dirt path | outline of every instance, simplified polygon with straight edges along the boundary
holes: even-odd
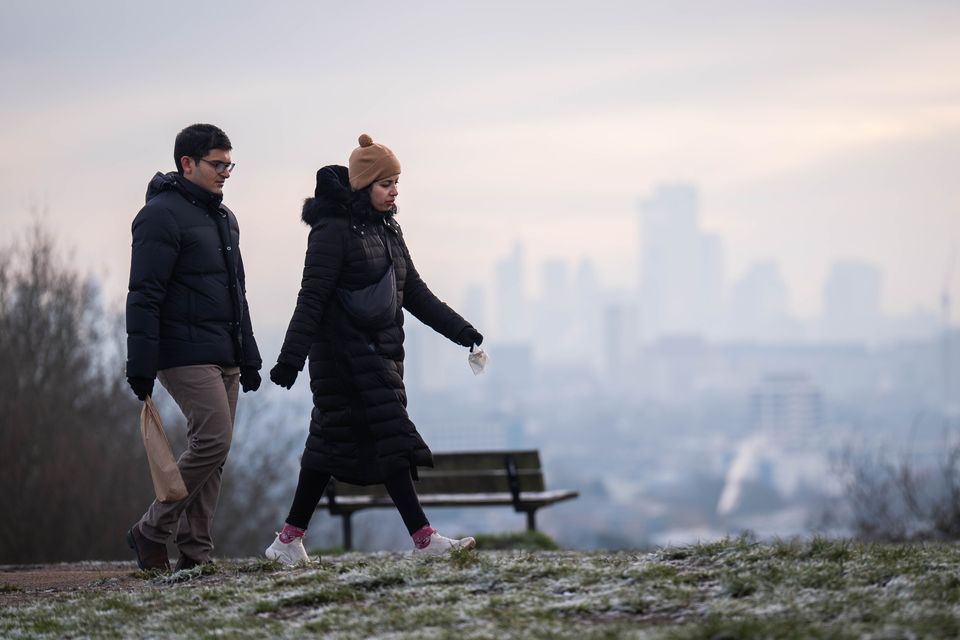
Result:
[[[71,592],[115,590],[127,590],[144,586],[146,582],[141,578],[133,577],[138,567],[132,562],[86,562],[82,563],[45,565],[0,566],[0,605],[12,604],[26,598],[33,599],[39,596]]]

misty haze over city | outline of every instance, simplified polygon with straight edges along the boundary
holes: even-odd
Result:
[[[950,298],[944,291],[940,317],[930,311],[892,317],[881,312],[883,273],[878,266],[856,261],[837,261],[822,286],[822,311],[817,317],[799,318],[788,311],[789,290],[774,261],[759,262],[729,285],[723,275],[723,237],[704,232],[699,223],[699,191],[690,184],[664,184],[639,200],[637,248],[638,286],[633,290],[605,287],[588,259],[572,264],[554,258],[537,265],[539,291],[528,288],[530,265],[521,242],[496,262],[492,290],[472,285],[464,294],[466,314],[495,329],[487,350],[492,360],[488,377],[473,381],[461,357],[413,321],[409,333],[411,407],[423,432],[446,448],[536,447],[543,451],[555,481],[585,489],[580,502],[548,510],[540,517],[570,544],[628,546],[684,542],[747,530],[766,536],[832,532],[826,518],[843,492],[841,458],[849,449],[864,453],[892,449],[930,464],[957,423],[960,334],[949,324]]]

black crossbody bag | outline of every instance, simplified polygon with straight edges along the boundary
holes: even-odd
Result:
[[[380,329],[390,325],[395,321],[397,309],[397,291],[394,262],[392,254],[388,230],[381,239],[386,249],[389,261],[389,265],[385,273],[378,282],[357,290],[351,290],[340,287],[336,289],[337,294],[342,306],[350,318],[357,326],[367,329]]]

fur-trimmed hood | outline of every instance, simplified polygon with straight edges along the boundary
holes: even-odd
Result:
[[[347,168],[339,165],[329,165],[318,170],[316,176],[316,187],[314,197],[305,199],[301,216],[303,222],[312,226],[318,222],[321,218],[329,216],[348,216],[353,195],[350,188]]]
[[[367,202],[365,190],[353,192],[350,186],[347,166],[330,165],[321,168],[317,171],[314,197],[305,199],[302,209],[301,220],[312,227],[323,218],[331,216],[352,217],[359,222],[368,223],[383,216],[388,221],[396,214],[396,210],[384,214],[373,211]]]

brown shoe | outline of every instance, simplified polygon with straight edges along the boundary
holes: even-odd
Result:
[[[182,553],[181,554],[174,568],[174,572],[191,569],[197,566],[204,565],[213,564],[213,560],[199,561],[194,559]]]
[[[159,569],[170,572],[170,568],[166,545],[149,540],[142,535],[139,524],[132,527],[126,534],[127,545],[136,553],[138,567],[143,570]]]

